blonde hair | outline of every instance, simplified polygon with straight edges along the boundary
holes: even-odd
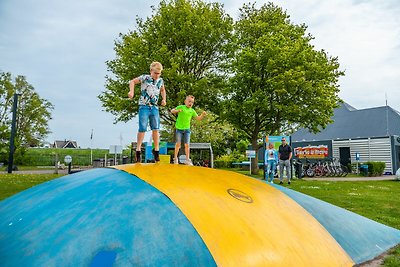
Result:
[[[270,143],[269,142],[268,147],[270,146],[274,147],[274,143]]]
[[[150,70],[156,70],[161,72],[163,69],[163,67],[161,63],[159,62],[152,62],[150,66]]]
[[[196,98],[192,95],[187,95],[186,98],[190,98],[194,99]]]

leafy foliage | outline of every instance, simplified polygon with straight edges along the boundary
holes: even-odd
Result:
[[[191,94],[195,96],[199,107],[209,110],[217,108],[215,104],[218,100],[223,83],[223,79],[219,76],[218,70],[230,51],[230,39],[232,27],[232,19],[223,10],[221,4],[190,0],[174,0],[170,1],[162,0],[157,8],[153,8],[153,15],[145,20],[137,18],[137,30],[120,35],[120,39],[115,42],[116,58],[107,62],[108,70],[112,72],[114,76],[107,76],[106,89],[99,97],[106,111],[111,112],[115,117],[117,121],[127,121],[138,113],[138,105],[134,104],[127,98],[128,84],[131,79],[149,71],[149,66],[152,61],[159,61],[164,65],[163,78],[165,82],[167,94],[167,107],[171,109],[182,103],[187,94]],[[167,109],[162,109],[160,113],[161,119],[168,124],[173,124],[174,118]],[[134,101],[137,101],[139,95],[136,91]]]
[[[48,125],[48,122],[51,118],[51,110],[53,109],[53,105],[47,100],[40,97],[32,85],[27,82],[25,76],[18,76],[13,79],[10,73],[0,72],[0,138],[1,142],[0,149],[0,161],[6,161],[5,156],[7,154],[11,131],[12,112],[13,104],[13,98],[14,94],[19,94],[18,101],[17,116],[16,125],[15,148],[18,153],[23,154],[27,147],[33,147],[41,145],[45,138],[50,132]]]
[[[337,58],[329,57],[325,51],[316,51],[310,43],[313,37],[306,33],[306,25],[295,25],[290,22],[289,17],[282,9],[269,2],[257,10],[254,5],[244,4],[241,10],[239,19],[235,24],[235,44],[236,54],[229,66],[230,76],[229,86],[225,92],[227,97],[224,103],[225,113],[224,118],[237,128],[242,129],[251,143],[254,149],[258,150],[258,141],[262,133],[269,135],[287,134],[299,127],[304,127],[316,132],[330,123],[334,108],[338,106],[339,99],[338,78],[344,73],[339,70],[339,64]],[[257,168],[256,164],[252,165]]]
[[[379,162],[369,161],[363,164],[369,165],[368,166],[368,176],[379,176],[383,175],[384,171],[384,170],[386,166],[385,162]]]

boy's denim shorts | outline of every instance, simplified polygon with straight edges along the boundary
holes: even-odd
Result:
[[[146,132],[148,123],[150,124],[151,131],[152,130],[158,130],[160,125],[159,110],[157,106],[150,106],[140,105],[139,108],[139,132]]]
[[[191,132],[190,129],[181,130],[177,129],[176,130],[176,143],[181,143],[183,134],[184,136],[184,142],[185,144],[189,144],[190,142],[190,136]]]

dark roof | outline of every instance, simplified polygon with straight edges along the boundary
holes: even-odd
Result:
[[[56,140],[53,145],[54,148],[75,148],[79,147],[77,146],[77,142],[76,141],[66,140],[62,141]]]
[[[374,137],[381,137],[395,135],[400,135],[400,113],[389,106],[385,106],[358,110],[346,103],[342,103],[341,106],[334,111],[333,122],[320,132],[316,134],[311,133],[305,129],[300,129],[292,135],[292,141],[304,141],[323,140],[346,139],[350,139]]]

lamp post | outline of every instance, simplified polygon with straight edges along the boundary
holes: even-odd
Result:
[[[15,93],[14,96],[13,104],[13,108],[12,123],[10,140],[9,151],[9,152],[8,173],[12,173],[13,165],[14,153],[14,149],[15,147],[14,142],[16,131],[16,124],[17,108],[18,96],[22,95],[20,94]]]
[[[72,158],[70,155],[66,155],[64,158],[64,161],[67,165],[68,163],[68,174],[72,173],[71,172],[71,168]]]

